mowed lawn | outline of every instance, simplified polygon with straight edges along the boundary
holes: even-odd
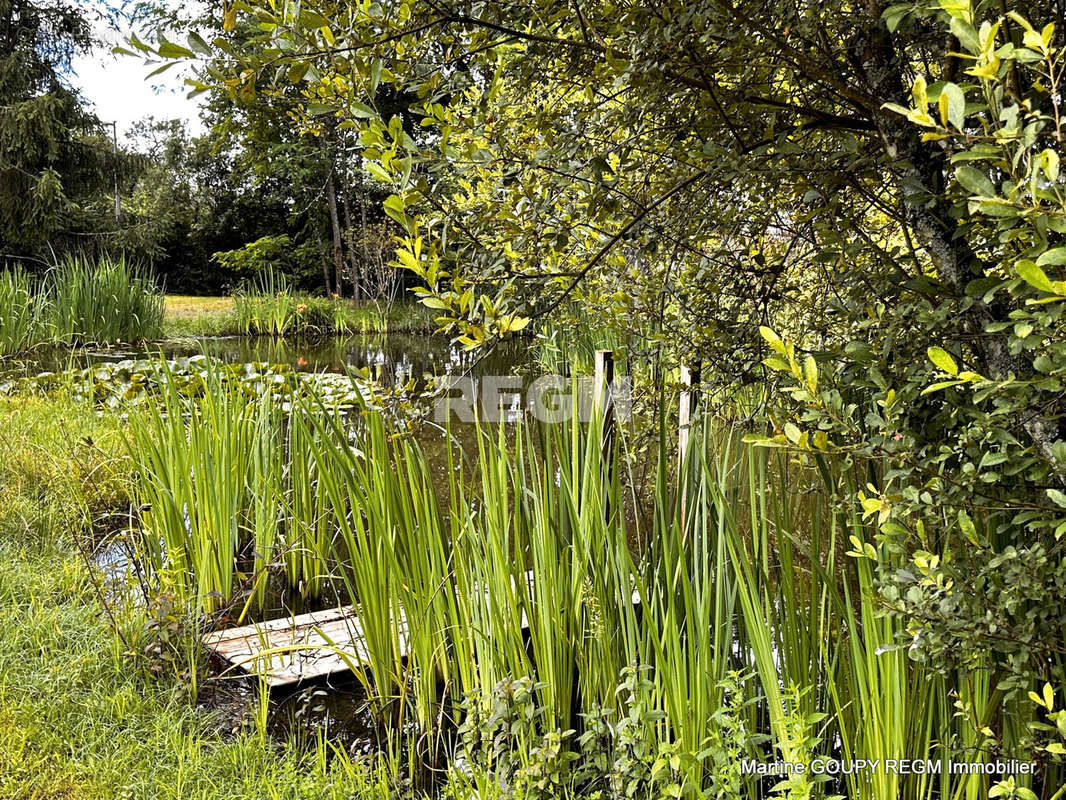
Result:
[[[232,297],[167,295],[165,301],[165,323],[168,336],[183,335],[217,335],[235,332],[234,301]]]

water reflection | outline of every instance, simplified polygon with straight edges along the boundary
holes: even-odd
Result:
[[[265,337],[223,337],[175,340],[136,348],[121,348],[42,351],[0,366],[0,371],[28,375],[71,368],[81,369],[94,364],[140,358],[161,353],[169,359],[204,354],[232,363],[263,362],[288,365],[297,370],[312,372],[341,372],[347,369],[367,369],[387,381],[403,381],[429,374],[508,375],[527,361],[528,346],[524,340],[513,340],[501,343],[488,352],[466,351],[450,342],[446,337],[402,334],[377,334],[312,340],[276,339]]]

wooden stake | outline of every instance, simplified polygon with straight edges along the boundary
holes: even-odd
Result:
[[[613,458],[615,431],[614,400],[612,386],[614,379],[613,353],[609,350],[596,350],[595,355],[595,385],[593,401],[593,409],[602,412],[601,445],[601,462],[604,466],[603,485],[609,497],[609,488],[613,480]],[[610,514],[609,501],[604,500],[605,516]]]
[[[696,362],[693,366],[682,365],[680,373],[682,388],[679,399],[678,477],[681,493],[681,525],[683,533],[687,525],[687,477],[684,472],[690,439],[692,417],[699,399],[700,362]]]
[[[682,365],[680,372],[681,383],[683,387],[679,399],[679,434],[678,451],[679,463],[683,463],[688,447],[690,436],[691,419],[699,399],[700,363],[696,362],[694,366]]]

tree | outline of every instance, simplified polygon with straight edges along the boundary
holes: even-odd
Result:
[[[110,146],[100,134],[98,119],[86,110],[77,94],[65,80],[73,54],[90,46],[90,32],[84,16],[76,5],[52,0],[1,0],[0,5],[0,201],[0,251],[6,256],[34,256],[46,252],[48,243],[63,247],[56,237],[77,232],[83,213],[82,206],[108,184],[114,166],[109,160]]]
[[[257,76],[248,81],[216,84],[197,79],[190,80],[195,92],[209,92],[206,116],[217,153],[226,152],[233,166],[233,176],[244,184],[244,191],[285,203],[291,213],[287,222],[258,236],[273,236],[283,229],[300,245],[313,243],[320,249],[324,291],[357,299],[373,285],[376,233],[373,226],[384,217],[381,204],[387,192],[364,178],[358,140],[347,127],[321,118],[311,125],[295,126],[292,119],[306,100],[298,86],[272,87],[269,80]],[[166,56],[201,54],[210,58],[199,72],[215,75],[227,68],[236,52],[251,54],[261,51],[266,44],[257,26],[249,21],[235,21],[226,45],[213,53],[197,34],[189,37],[187,48],[166,39],[182,29],[205,29],[222,24],[216,8],[190,9],[146,1],[133,4],[133,15],[143,27],[156,27]],[[406,109],[411,100],[384,88],[377,98],[380,105],[406,117],[410,128],[414,121]],[[128,54],[149,52],[149,48],[134,36]]]
[[[255,50],[235,48],[224,33],[215,43],[230,55],[206,77],[231,92],[302,92],[295,125],[357,130],[370,175],[392,190],[383,207],[406,237],[396,259],[421,278],[423,299],[470,348],[485,344],[580,300],[620,321],[656,318],[675,359],[698,358],[717,367],[711,380],[724,387],[781,373],[795,405],[772,413],[760,444],[793,448],[811,462],[831,455],[853,461],[860,488],[850,498],[881,525],[875,542],[858,542],[857,555],[903,552],[914,568],[881,575],[886,606],[909,616],[917,655],[972,664],[987,656],[1004,691],[1015,692],[1039,677],[1064,678],[1062,504],[1066,475],[1059,254],[1066,229],[1058,194],[1062,27],[1037,31],[1006,3],[941,0],[940,4],[699,2],[439,2],[435,0],[336,3],[320,0],[295,6],[250,2],[234,5],[226,25],[253,18],[262,32]],[[373,103],[382,84],[419,98],[421,138]],[[1058,19],[1059,6],[1039,1],[1024,6],[1027,20]]]

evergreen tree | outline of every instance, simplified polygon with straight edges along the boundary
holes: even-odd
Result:
[[[48,0],[0,0],[0,253],[7,257],[30,257],[70,243],[63,238],[74,231],[81,205],[108,183],[108,153],[99,123],[67,80],[73,56],[91,45],[91,32],[83,13],[73,4]]]

